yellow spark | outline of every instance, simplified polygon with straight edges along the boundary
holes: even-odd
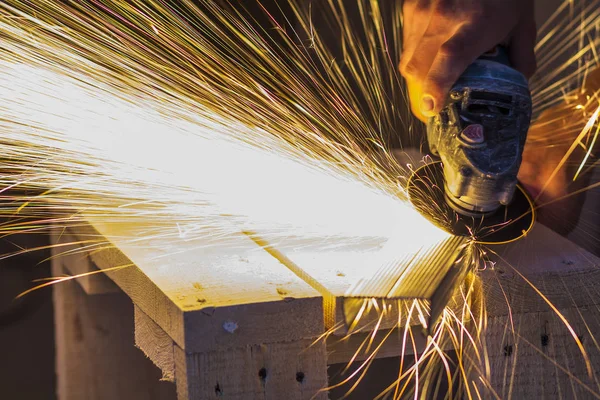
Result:
[[[36,290],[56,284],[76,279],[87,276],[109,272],[113,272],[116,271],[133,266],[135,264],[126,264],[117,266],[88,272],[75,275],[66,276],[53,278],[49,278],[50,281],[36,286],[32,288],[26,290],[17,295],[16,299],[20,298]]]
[[[139,223],[140,229],[128,239],[135,243],[150,237],[173,238],[175,253],[191,245],[226,246],[238,252],[237,233],[251,231],[258,244],[337,248],[363,247],[371,263],[384,265],[390,258],[439,241],[449,236],[409,206],[403,185],[412,171],[397,164],[387,145],[391,136],[412,132],[405,92],[397,70],[400,47],[400,2],[358,1],[359,23],[353,21],[343,1],[324,1],[320,11],[331,13],[330,27],[338,32],[343,54],[337,56],[313,19],[319,17],[310,6],[307,12],[298,1],[288,0],[298,25],[284,24],[268,13],[272,25],[260,28],[237,12],[226,9],[211,1],[183,0],[174,13],[163,1],[137,1],[105,0],[82,2],[6,0],[0,3],[0,153],[5,169],[0,179],[4,215],[17,215],[18,219],[0,226],[3,234],[41,231],[53,223],[76,228],[90,218],[109,224]],[[587,102],[572,94],[597,64],[598,36],[591,35],[600,13],[597,1],[591,1],[581,16],[546,25],[536,48],[542,72],[532,82],[533,99],[538,113],[567,98],[582,115],[598,97],[585,92]],[[398,380],[388,387],[397,399],[407,394],[410,379],[416,380],[415,396],[428,393],[424,387],[439,367],[447,375],[450,364],[444,353],[447,344],[459,352],[458,375],[470,397],[468,370],[485,361],[485,375],[477,378],[489,387],[489,361],[481,348],[486,321],[468,305],[472,299],[466,293],[462,312],[444,311],[442,320],[411,368],[401,363]],[[377,345],[374,337],[388,308],[367,298],[351,328],[355,328],[367,308],[379,311],[374,330],[358,348],[371,354],[348,379],[359,377],[351,390],[359,383],[391,332]],[[599,128],[593,131],[600,111],[597,107],[575,141],[566,138],[575,125],[570,123],[556,139],[572,144],[559,169],[578,145],[587,151],[575,178],[591,156]],[[428,308],[415,300],[406,311],[405,321],[416,319],[426,327]],[[419,350],[408,321],[404,323],[402,336],[403,346]],[[577,45],[567,62],[554,66],[567,49]],[[441,220],[439,204],[431,204],[429,212]],[[13,196],[14,188],[27,189],[35,194]],[[567,0],[555,15],[554,22],[569,8]],[[358,279],[370,271],[348,271]],[[87,250],[104,244],[88,243]],[[76,277],[62,277],[45,285]]]

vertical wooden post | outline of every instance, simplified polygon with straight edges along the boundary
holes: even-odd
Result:
[[[149,400],[175,400],[175,389],[174,384],[160,381],[161,373],[134,345],[133,330],[133,307],[131,302],[123,292],[116,292],[105,294],[87,295],[77,281],[69,281],[54,285],[53,298],[55,310],[57,396],[59,400],[104,400],[108,399]],[[54,258],[52,268],[54,277],[66,274],[60,258]]]

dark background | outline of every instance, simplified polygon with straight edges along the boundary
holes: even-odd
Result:
[[[18,300],[13,300],[16,296],[31,285],[34,279],[51,276],[49,262],[45,261],[49,256],[49,251],[36,251],[31,253],[0,260],[0,399],[49,400],[55,399],[54,342],[52,297],[51,289],[43,289]],[[378,373],[368,375],[351,398],[356,399],[368,399],[395,380],[399,359],[390,358],[377,360],[373,366]],[[0,255],[8,254],[22,248],[34,248],[47,244],[47,238],[41,235],[13,236],[0,239]],[[556,9],[561,0],[538,0],[536,15],[538,22],[543,21]],[[331,366],[330,376],[337,376],[341,370],[342,366]],[[337,390],[331,393],[331,399],[339,398],[345,390]],[[594,196],[598,197],[597,189]]]

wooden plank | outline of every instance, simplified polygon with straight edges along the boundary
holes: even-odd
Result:
[[[178,400],[190,400],[214,398],[221,398],[229,400],[278,400],[282,399],[291,400],[327,400],[327,393],[321,390],[327,386],[327,368],[325,343],[321,341],[315,344],[310,340],[302,340],[249,346],[224,350],[190,354],[175,345],[175,359]]]
[[[249,347],[237,348],[205,353],[186,353],[172,342],[170,337],[136,306],[135,310],[136,336],[136,345],[163,371],[163,379],[176,381],[179,399],[199,399],[210,398],[218,395],[226,399],[277,398],[288,398],[288,393],[296,393],[298,399],[311,398],[320,389],[326,386],[327,378],[326,371],[327,357],[323,350],[324,340],[316,341],[305,340],[298,342],[268,343]],[[311,384],[299,385],[297,381],[292,381],[288,376],[293,373],[292,366],[297,366],[298,371],[311,376]],[[175,354],[179,357],[176,365]],[[215,383],[209,382],[213,377]],[[320,382],[321,387],[315,383]]]
[[[526,238],[506,246],[490,247],[499,256],[494,258],[496,266],[481,273],[486,297],[487,312],[491,316],[507,315],[509,312],[520,313],[547,311],[549,301],[558,308],[592,306],[600,303],[600,259],[540,224],[536,224]],[[547,299],[542,298],[532,287],[532,285],[539,289]]]
[[[167,381],[174,382],[175,378],[174,349],[174,343],[167,333],[163,330],[142,311],[138,307],[134,305],[135,343],[135,344],[162,372],[162,379]]]
[[[91,296],[86,295],[78,284],[72,281],[58,283],[53,288],[55,323],[57,392],[58,400],[76,400],[85,399],[94,400],[117,399],[161,400],[174,399],[176,393],[174,384],[159,381],[161,372],[133,346],[133,309],[130,301],[122,292]],[[64,270],[57,259],[53,259],[53,274],[57,276],[63,274]]]
[[[496,266],[478,273],[487,307],[488,316],[484,339],[491,372],[491,386],[501,398],[521,398],[595,398],[600,391],[598,384],[600,377],[600,349],[595,343],[600,321],[600,264],[599,259],[542,225],[537,224],[525,240],[502,246],[490,246],[491,251],[497,251],[501,257],[494,258]],[[362,342],[369,337],[369,333],[358,333],[341,340],[333,335],[328,338],[329,363],[346,362],[352,357]],[[567,326],[540,295],[518,273],[522,274],[556,306],[583,343],[591,363],[593,377],[588,376],[584,359]],[[392,356],[402,354],[402,344],[395,332],[389,338],[380,351],[382,356]],[[384,330],[375,334],[375,343],[379,342],[388,331]],[[485,398],[493,398],[491,394],[483,384],[480,388]],[[547,335],[551,344],[542,345],[542,336]],[[363,360],[368,356],[363,352],[358,355],[357,360]],[[424,336],[415,335],[419,340]]]
[[[379,246],[368,244],[346,248],[323,249],[317,245],[294,246],[293,242],[287,243],[283,241],[275,248],[256,236],[252,239],[265,248],[271,255],[320,292],[324,299],[325,325],[328,329],[335,327],[336,334],[346,334],[351,326],[356,315],[361,314],[360,324],[356,326],[357,329],[374,324],[381,315],[376,309],[388,309],[380,323],[381,328],[392,328],[399,324],[399,315],[406,315],[405,310],[409,308],[415,299],[420,300],[425,312],[429,312],[429,301],[434,297],[450,271],[454,270],[454,261],[458,255],[457,249],[467,241],[463,238],[447,238],[447,234],[441,233],[442,240],[427,244],[412,251],[401,245],[402,236]],[[370,303],[375,297],[379,307],[369,308],[370,312],[360,312],[365,301]],[[442,248],[451,250],[441,254],[435,252]],[[419,320],[413,315],[413,323],[418,324]],[[445,298],[451,297],[452,289]],[[436,262],[437,258],[444,262]]]
[[[360,361],[365,359],[372,353],[363,351],[355,355],[359,348],[366,349],[363,343],[370,340],[373,344],[370,349],[376,348],[382,342],[380,350],[375,354],[374,358],[397,357],[402,354],[407,355],[413,355],[413,347],[409,346],[403,350],[403,338],[404,330],[395,329],[390,335],[389,329],[380,329],[374,334],[370,332],[361,332],[341,337],[333,335],[319,339],[326,342],[328,365],[347,362],[353,359]],[[162,370],[164,380],[174,381],[175,371],[173,341],[166,333],[144,313],[138,307],[134,306],[135,324],[135,338],[136,346],[142,350],[152,362]],[[410,328],[418,349],[424,348],[426,344],[426,332],[420,326]]]
[[[565,241],[543,226],[536,226],[527,239],[508,246],[501,247],[497,250],[506,262],[499,261],[494,270],[486,271],[482,274],[486,292],[490,295],[488,299],[488,309],[492,317],[506,315],[507,311],[504,295],[509,292],[514,312],[524,313],[531,312],[542,312],[545,301],[535,300],[535,296],[525,293],[529,286],[515,273],[511,272],[508,263],[528,266],[523,273],[534,282],[544,282],[546,286],[543,291],[562,306],[567,306],[580,303],[595,304],[593,294],[590,290],[589,280],[584,277],[595,277],[597,262],[589,254]],[[232,365],[231,359],[244,358],[248,348],[255,348],[259,343],[228,347],[216,345],[212,342],[201,351],[183,349],[179,346],[174,347],[175,378],[179,369],[179,378],[185,371],[185,381],[180,381],[178,386],[181,396],[191,396],[197,398],[210,392],[215,395],[216,383],[210,385],[208,381],[198,382],[197,376],[202,371],[209,371],[214,365]],[[576,295],[577,299],[573,300],[572,295],[565,294],[565,287],[572,287],[577,282],[581,282],[581,288],[587,287],[587,291],[581,290]],[[230,329],[235,333],[239,327],[233,319],[227,319],[218,326],[230,334]],[[253,385],[250,377],[246,378],[235,378],[247,383],[240,383],[224,380],[235,388],[239,386],[246,390]],[[346,356],[334,357],[330,356],[330,361],[341,361],[353,353],[355,345],[345,348]],[[225,352],[232,349],[238,353],[234,356]],[[206,358],[210,354],[217,359],[213,362]],[[121,263],[129,262],[121,253]],[[120,265],[113,261],[105,265],[111,266]],[[235,306],[229,306],[228,310],[236,312]],[[126,286],[127,280],[121,277],[121,282]],[[238,388],[229,393],[238,394]],[[120,274],[131,269],[126,269],[116,273]],[[268,308],[262,308],[261,312],[268,311]],[[495,285],[499,280],[503,286]],[[203,339],[199,334],[197,340]],[[355,343],[360,339],[356,336]],[[189,376],[195,377],[190,381]]]
[[[600,398],[600,353],[596,336],[600,329],[600,259],[538,223],[526,238],[509,246],[503,246],[497,249],[496,267],[481,272],[488,315],[487,328],[484,333],[491,374],[489,378],[493,389],[502,398]],[[586,357],[582,353],[577,341],[583,346]],[[592,374],[588,373],[586,359]]]
[[[600,398],[600,385],[598,381],[600,370],[600,349],[594,344],[595,336],[600,330],[600,310],[597,306],[589,308],[572,308],[560,310],[584,345],[585,353],[591,364],[592,376],[588,375],[585,359],[570,331],[554,311],[532,312],[514,315],[512,320],[507,316],[489,318],[486,337],[491,376],[491,385],[500,398],[531,399],[546,398],[579,398],[583,399]]]
[[[101,240],[105,237],[112,239],[110,246],[90,253],[92,259],[133,301],[136,305],[165,331],[186,352],[198,352],[256,344],[316,337],[323,332],[323,312],[321,295],[244,236],[237,239],[244,245],[233,249],[222,246],[209,248],[201,243],[174,239],[170,241],[158,238],[141,241],[135,239],[140,227],[133,224],[109,225],[96,222],[95,227],[79,228],[72,234],[79,240]],[[130,266],[113,272],[107,269],[128,265]]]

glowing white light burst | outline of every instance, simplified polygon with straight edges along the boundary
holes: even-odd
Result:
[[[304,244],[318,239],[321,246],[346,246],[366,241],[377,247],[401,231],[407,245],[416,237],[429,238],[428,231],[439,231],[405,203],[406,197],[398,178],[407,175],[392,159],[379,137],[381,132],[394,132],[386,111],[401,85],[386,93],[384,84],[360,80],[360,88],[373,99],[366,110],[351,92],[346,76],[326,58],[318,58],[328,50],[318,37],[313,37],[317,60],[283,32],[279,39],[263,35],[245,18],[208,0],[197,7],[184,1],[176,11],[163,2],[100,1],[96,3],[67,5],[51,0],[36,2],[14,0],[0,5],[2,72],[2,151],[10,173],[3,177],[4,186],[40,189],[47,192],[19,213],[42,219],[57,213],[64,215],[67,206],[112,223],[147,221],[138,236],[172,236],[188,240],[210,237],[214,244],[226,242],[234,232],[253,231],[272,244],[293,236]],[[80,214],[66,214],[70,224],[77,224]],[[391,72],[389,82],[398,83],[397,71],[381,67]],[[286,52],[294,67],[279,55]],[[330,70],[321,75],[319,62]],[[293,12],[300,13],[298,5],[291,1]],[[352,31],[345,31],[346,40],[352,39]],[[373,69],[368,75],[381,75]]]
[[[22,166],[21,185],[54,191],[45,200],[51,203],[70,198],[87,213],[124,211],[125,215],[139,215],[152,204],[160,205],[159,212],[171,215],[172,230],[184,238],[210,224],[225,236],[249,230],[259,232],[271,241],[293,236],[306,240],[324,238],[338,238],[353,242],[361,238],[386,240],[392,237],[409,251],[412,244],[435,241],[448,235],[431,224],[399,198],[342,173],[331,163],[297,154],[290,146],[257,129],[207,111],[192,114],[182,110],[170,110],[148,99],[115,96],[105,87],[87,77],[71,78],[41,68],[5,61],[0,61],[0,114],[5,121],[2,126],[3,155],[19,146],[32,149],[31,161],[41,162],[45,167]],[[248,141],[258,141],[262,147],[253,146]],[[92,196],[81,205],[82,196]]]
[[[404,87],[397,69],[401,51],[401,2],[368,0],[314,2],[307,10],[302,0],[280,1],[284,18],[264,12],[260,25],[244,8],[252,3],[206,0],[101,0],[74,2],[55,0],[5,0],[0,3],[0,214],[16,217],[0,226],[1,233],[45,231],[50,224],[76,228],[90,221],[127,253],[139,245],[153,248],[131,261],[155,266],[161,274],[170,274],[161,258],[188,251],[235,255],[260,249],[255,243],[271,246],[331,291],[341,296],[353,292],[351,286],[338,287],[337,266],[344,266],[345,282],[357,284],[397,272],[399,263],[406,266],[398,286],[414,275],[415,288],[430,293],[440,284],[431,274],[420,276],[414,265],[421,255],[452,238],[409,206],[403,186],[410,171],[398,165],[388,149],[390,138],[419,139],[408,144],[418,148],[424,133],[421,124],[412,125]],[[548,177],[559,176],[561,167],[574,165],[578,183],[597,167],[599,89],[586,86],[598,64],[600,0],[567,1],[541,29],[537,49],[540,72],[530,81],[535,111],[540,115],[564,102],[569,119],[552,115],[529,136],[527,147],[535,153],[565,145]],[[392,394],[393,398],[428,397],[443,373],[470,397],[480,397],[474,379],[491,388],[491,371],[485,343],[485,303],[475,274],[470,274],[460,291],[464,304],[456,309],[446,308],[421,357],[415,356],[415,366],[400,366],[398,378],[379,398]],[[409,325],[414,317],[424,326],[429,310],[417,299],[404,312],[403,345],[418,351]],[[363,376],[384,340],[376,342],[377,326],[362,347],[370,356],[355,374]],[[464,257],[474,265],[485,258],[486,250],[473,244]],[[108,245],[104,240],[93,237],[85,250]],[[387,310],[368,298],[365,303],[385,316]],[[249,277],[251,267],[223,272]],[[449,360],[445,351],[448,347],[457,351],[457,362]],[[574,157],[577,149],[585,149],[583,158]],[[438,213],[439,207],[432,203],[429,213]]]

